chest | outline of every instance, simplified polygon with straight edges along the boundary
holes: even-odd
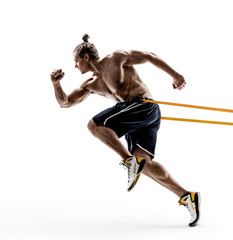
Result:
[[[138,75],[134,68],[123,67],[122,70],[122,74],[121,78],[111,78],[109,74],[105,74],[102,76],[94,76],[92,81],[88,83],[88,88],[93,92],[100,95],[119,101],[121,93],[126,91],[124,90],[129,87],[133,87],[135,80],[138,79]]]
[[[104,78],[94,76],[91,81],[90,81],[84,86],[86,87],[92,92],[96,94],[97,94],[108,97],[111,95],[112,95],[112,93],[110,89],[103,79]]]

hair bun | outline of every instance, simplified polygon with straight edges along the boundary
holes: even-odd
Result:
[[[88,42],[88,39],[91,37],[87,34],[84,34],[82,38],[82,39],[84,42]]]

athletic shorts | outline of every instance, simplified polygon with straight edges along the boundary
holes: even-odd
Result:
[[[154,158],[155,146],[156,146],[157,132],[159,128],[161,119],[161,115],[159,105],[154,103],[149,103],[142,100],[149,98],[141,97],[130,101],[117,103],[116,105],[101,112],[92,118],[95,124],[99,126],[105,126],[113,130],[117,135],[120,138],[125,135],[126,140],[128,144],[128,149],[132,155],[136,147],[139,147],[150,154],[152,159]]]

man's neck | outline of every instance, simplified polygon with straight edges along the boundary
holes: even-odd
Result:
[[[93,60],[95,61],[91,61],[90,64],[90,65],[92,69],[91,71],[92,71],[94,75],[98,76],[102,76],[103,74],[103,68],[101,64],[101,60]]]

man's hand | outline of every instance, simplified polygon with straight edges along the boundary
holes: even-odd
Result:
[[[55,69],[51,74],[51,81],[54,83],[58,82],[64,77],[65,73],[61,71],[63,70],[61,69]]]
[[[178,89],[180,90],[184,88],[186,84],[186,82],[183,76],[178,74],[173,78],[173,87],[174,89]]]

